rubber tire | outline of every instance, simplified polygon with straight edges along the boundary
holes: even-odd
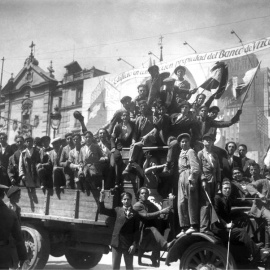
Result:
[[[213,257],[212,258],[211,263],[212,259],[214,261],[212,265],[213,265],[218,269],[226,269],[227,251],[227,249],[222,246],[218,245],[215,245],[209,242],[197,242],[188,247],[186,251],[183,254],[180,260],[179,270],[184,270],[193,268],[200,269],[199,265],[202,264],[201,268],[202,266],[203,268],[203,262],[200,256],[198,257],[195,255],[198,254],[199,256],[199,252],[203,257],[206,250],[207,251],[208,251],[207,255],[211,255],[206,258],[206,262],[209,263],[209,258]],[[228,270],[229,269],[236,269],[236,265],[234,260],[230,253],[229,262]],[[213,259],[219,259],[221,263],[221,265],[217,265],[217,261]],[[190,265],[192,261],[196,264],[194,265]],[[195,258],[197,258],[197,262],[195,262]],[[211,256],[215,255],[215,257]]]
[[[64,243],[52,244],[51,242],[50,247],[50,255],[54,257],[59,257],[64,256],[66,251],[66,247]]]
[[[73,268],[78,269],[87,269],[92,268],[98,264],[101,259],[103,255],[102,253],[93,253],[81,251],[73,249],[68,249],[66,252],[65,256],[68,262]]]
[[[28,269],[43,269],[46,265],[49,257],[50,251],[50,245],[48,232],[43,229],[29,224],[23,224],[23,226],[21,226],[22,233],[24,238],[24,240],[27,235],[30,242],[31,241],[33,245],[33,249],[29,248],[27,248],[28,259],[30,260],[30,265]],[[27,242],[26,243],[26,247],[29,246]]]

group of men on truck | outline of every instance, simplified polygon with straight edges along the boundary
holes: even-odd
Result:
[[[239,157],[234,155],[237,149],[236,143],[232,141],[226,144],[225,150],[214,145],[218,128],[228,127],[238,122],[242,111],[238,110],[235,116],[230,121],[216,121],[220,107],[210,105],[215,97],[215,93],[205,102],[207,96],[202,93],[198,94],[194,102],[189,104],[189,99],[197,92],[198,88],[190,89],[190,83],[184,78],[186,70],[184,66],[179,66],[173,71],[177,78],[160,73],[157,65],[148,68],[151,78],[138,86],[138,96],[132,100],[128,95],[121,98],[123,109],[116,111],[110,123],[99,129],[96,135],[86,129],[83,116],[77,111],[73,116],[81,122],[84,139],[84,144],[80,134],[67,133],[64,140],[56,138],[51,141],[49,136],[37,138],[17,136],[16,141],[16,151],[7,144],[7,137],[5,133],[0,133],[0,184],[9,186],[13,185],[23,185],[29,188],[37,187],[62,189],[66,188],[88,190],[102,187],[102,179],[105,183],[105,189],[116,188],[123,189],[123,179],[130,179],[135,176],[139,177],[142,185],[147,191],[157,211],[161,211],[164,195],[158,192],[158,186],[170,176],[171,180],[169,190],[177,199],[177,211],[179,223],[178,237],[198,231],[205,233],[222,235],[219,230],[225,231],[231,227],[229,214],[230,204],[226,202],[231,200],[238,205],[243,202],[238,199],[256,195],[262,198],[270,196],[268,187],[269,183],[265,176],[260,175],[260,169],[258,164],[246,157],[248,148],[244,143],[238,146]],[[255,200],[250,211],[257,217],[265,217],[270,233],[270,215],[268,202]],[[255,259],[258,250],[255,244],[242,229],[235,237],[246,245],[250,253]],[[144,152],[143,147],[153,147],[155,146],[168,146],[167,156],[163,159],[152,151]],[[213,229],[213,213],[211,209],[212,203],[219,217],[216,221],[218,230]],[[130,148],[128,162],[126,165],[121,154],[123,148]],[[142,211],[148,213],[148,207]],[[145,219],[144,213],[139,218]],[[221,200],[227,200],[222,205]]]

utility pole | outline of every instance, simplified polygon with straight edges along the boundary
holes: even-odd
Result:
[[[1,101],[1,96],[2,86],[3,72],[5,58],[4,57],[0,60],[2,60],[2,65],[1,74],[0,89],[0,103]]]
[[[163,50],[162,52],[163,48],[163,44],[162,41],[164,37],[161,35],[159,39],[160,40],[158,44],[160,47],[160,62],[164,61],[163,60]]]

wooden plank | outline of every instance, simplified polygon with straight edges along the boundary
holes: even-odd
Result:
[[[85,219],[81,219],[65,218],[57,216],[51,215],[47,215],[31,213],[22,213],[21,217],[22,216],[24,218],[34,218],[43,220],[47,220],[62,221],[72,223],[89,224],[99,226],[108,226],[102,221],[98,221]]]

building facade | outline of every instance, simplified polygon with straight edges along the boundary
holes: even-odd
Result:
[[[8,82],[3,88],[1,92],[0,113],[0,131],[5,132],[8,136],[8,141],[11,145],[18,134],[25,136],[30,135],[33,137],[41,137],[47,135],[54,137],[54,132],[51,126],[52,122],[51,117],[55,107],[58,108],[61,115],[61,119],[59,127],[55,133],[56,136],[62,136],[68,132],[76,132],[80,130],[80,126],[73,117],[73,111],[82,111],[83,80],[90,78],[103,75],[108,73],[92,67],[91,69],[82,69],[76,60],[65,66],[66,72],[61,81],[56,80],[52,66],[48,67],[48,72],[44,71],[39,65],[38,61],[34,56],[32,50],[30,56],[26,59],[22,68],[18,74],[13,79],[13,75]]]

